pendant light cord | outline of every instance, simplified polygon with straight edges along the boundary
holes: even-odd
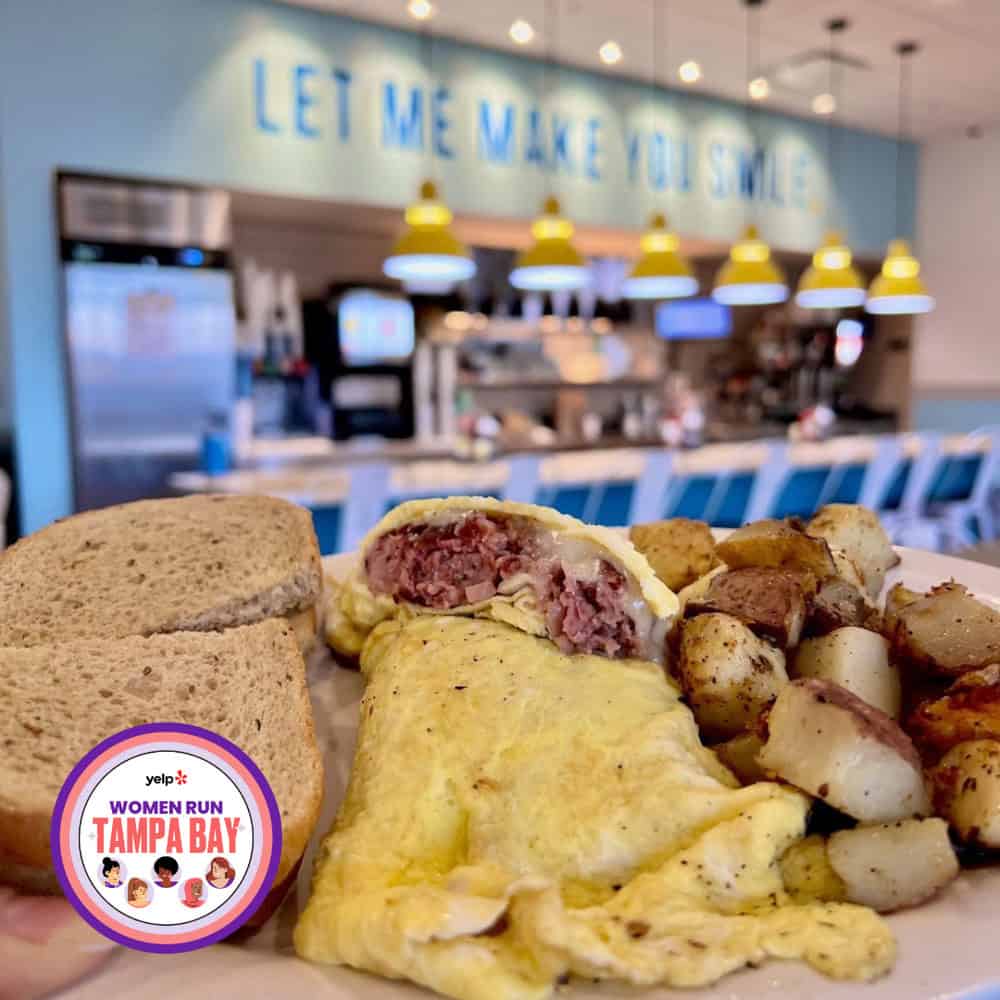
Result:
[[[546,22],[544,28],[547,40],[547,49],[546,58],[543,69],[543,103],[545,111],[548,112],[551,101],[553,86],[553,77],[555,73],[555,62],[557,42],[556,37],[556,17],[555,8],[556,0],[546,0],[544,17]]]
[[[661,0],[651,0],[652,6],[651,40],[652,48],[652,59],[650,73],[650,84],[654,92],[658,86],[658,74],[657,70],[660,42],[660,33],[662,29],[662,19]]]
[[[653,132],[655,132],[656,102],[658,95],[659,78],[658,69],[661,41],[661,34],[663,30],[664,10],[665,0],[651,0],[651,11],[652,15],[651,30],[652,58],[650,72],[651,99],[653,103]],[[670,204],[671,185],[673,179],[670,175],[668,166],[668,176],[671,182],[667,184],[664,200],[666,204]],[[664,155],[666,155],[666,146],[664,146]]]
[[[756,175],[755,169],[757,157],[757,110],[749,92],[750,83],[753,80],[759,58],[759,8],[763,6],[764,0],[744,0],[747,12],[745,58],[746,92],[745,96],[746,122],[751,140],[751,179]],[[751,221],[756,222],[758,215],[756,191],[751,195],[751,206],[749,214]]]
[[[834,109],[828,117],[827,126],[827,165],[830,179],[827,203],[827,229],[832,228],[836,215],[834,210],[835,194],[833,179],[838,176],[837,164],[839,156],[838,130],[835,126],[835,119],[840,109],[841,91],[841,67],[836,39],[839,33],[847,29],[849,22],[844,18],[836,18],[828,21],[826,27],[830,34],[830,40],[828,56],[829,68],[829,92],[834,102]]]
[[[909,134],[910,87],[911,83],[910,70],[910,57],[918,51],[919,45],[911,40],[896,44],[896,52],[899,57],[898,132],[896,148],[895,185],[895,231],[898,237],[901,233],[901,225],[903,214],[903,193],[901,181],[903,144]]]
[[[555,119],[551,109],[554,85],[555,63],[557,48],[557,21],[556,0],[546,0],[544,10],[544,29],[546,40],[546,56],[543,66],[541,113],[543,117],[543,126],[548,130]],[[554,196],[557,189],[557,167],[554,161],[548,185],[549,194]]]
[[[426,174],[426,179],[433,180],[434,166],[430,121],[433,98],[434,81],[433,72],[433,39],[429,20],[426,20],[421,35],[421,57],[427,79],[426,104],[422,121],[422,125],[426,126],[426,141],[423,146]]]

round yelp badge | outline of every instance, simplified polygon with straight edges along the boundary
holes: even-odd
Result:
[[[272,791],[258,767],[233,743],[205,729],[180,723],[157,723],[130,728],[103,741],[83,758],[68,777],[58,797],[51,827],[51,847],[57,876],[66,895],[84,919],[104,935],[124,945],[149,952],[179,952],[201,947],[226,937],[252,916],[273,885],[281,852],[281,821]]]

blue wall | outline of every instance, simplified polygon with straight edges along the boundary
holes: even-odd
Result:
[[[33,530],[71,510],[70,460],[52,188],[53,171],[61,167],[201,182],[260,191],[402,206],[429,169],[428,156],[386,126],[386,85],[394,86],[398,112],[417,85],[446,127],[427,124],[422,135],[450,204],[458,210],[529,218],[551,186],[558,190],[570,215],[588,223],[639,226],[650,209],[666,205],[680,231],[727,240],[736,234],[748,208],[739,191],[713,190],[713,157],[734,163],[752,147],[742,110],[727,103],[696,95],[656,93],[638,84],[571,70],[561,72],[550,110],[572,122],[564,157],[543,115],[543,165],[528,158],[527,126],[542,79],[536,62],[450,43],[437,45],[434,84],[423,79],[418,37],[308,10],[241,0],[33,0],[21,3],[0,0],[0,249],[6,241],[9,333],[15,385],[14,422],[21,462],[20,492],[25,530]],[[776,170],[755,210],[765,235],[778,246],[805,250],[816,243],[831,200],[856,251],[878,252],[893,232],[894,141],[845,129],[835,178],[824,162],[825,134],[822,124],[760,112],[758,131]],[[509,104],[519,125],[511,164],[484,151],[479,119],[485,97],[496,128]],[[660,170],[649,171],[648,150],[658,142],[675,153],[674,183],[658,191]],[[913,223],[916,149],[904,146],[905,233]],[[349,91],[350,127],[344,132],[339,86]],[[638,136],[639,159],[629,159],[628,150]]]

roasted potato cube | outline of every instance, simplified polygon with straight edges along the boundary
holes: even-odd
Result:
[[[888,570],[897,565],[900,560],[876,514],[865,507],[849,504],[831,504],[822,508],[809,522],[807,530],[810,535],[825,539],[832,550],[838,550],[844,553],[858,571],[865,589],[870,597],[876,598],[881,591]]]
[[[880,634],[855,626],[846,626],[823,636],[804,640],[795,652],[790,673],[802,677],[815,677],[840,685],[892,718],[898,719],[900,714],[901,688],[898,671],[888,660],[888,643]]]
[[[678,593],[679,609],[679,619],[683,618],[687,605],[694,601],[702,600],[707,594],[715,577],[727,571],[727,567],[722,563],[684,588]]]
[[[792,784],[864,823],[889,822],[930,813],[930,804],[918,753],[909,738],[890,717],[838,685],[814,678],[794,680],[783,687],[765,719],[766,740],[757,758],[765,772]]]
[[[830,549],[831,556],[833,561],[835,574],[840,578],[850,583],[866,596],[866,600],[869,600],[860,571],[847,554],[840,550]]]
[[[771,568],[749,567],[720,573],[713,578],[707,592],[703,598],[685,603],[684,614],[689,617],[706,613],[722,613],[737,618],[749,627],[754,633],[771,639],[783,648],[795,646],[799,640],[806,615],[806,603],[800,579],[796,574]]]
[[[930,772],[935,811],[947,820],[959,838],[967,844],[990,849],[1000,849],[1000,742],[982,739],[959,743],[950,750]]]
[[[932,674],[955,677],[1000,661],[1000,611],[974,598],[961,584],[947,583],[934,588],[931,592],[896,611],[892,640],[893,654],[902,661]]]
[[[808,636],[820,636],[846,626],[863,626],[869,617],[870,607],[865,596],[857,586],[841,577],[829,577],[820,584],[818,590],[809,603],[804,634]]]
[[[767,780],[766,776],[757,761],[757,756],[763,744],[757,732],[746,732],[712,747],[723,764],[745,785]]]
[[[630,528],[629,537],[635,547],[644,555],[658,577],[672,590],[676,592],[689,585],[708,572],[718,562],[715,550],[715,542],[709,526],[703,522],[682,517],[645,524],[636,525]]]
[[[835,833],[830,837],[827,849],[830,865],[846,886],[846,900],[870,907],[880,912],[889,912],[917,905],[932,897],[959,874],[959,863],[949,838],[947,823],[937,818],[904,820],[891,824],[864,826]]]
[[[738,619],[722,614],[705,614],[685,621],[682,626],[679,662],[680,680],[696,719],[708,739],[725,740],[754,726],[762,710],[770,705],[788,679],[782,652],[756,636]]]
[[[814,833],[793,844],[780,859],[781,876],[786,890],[796,903],[803,904],[819,901],[824,902],[837,902],[846,899],[846,888],[842,880],[830,864],[827,851],[827,838]]]
[[[731,570],[750,566],[806,570],[819,579],[836,574],[836,568],[827,543],[822,539],[808,535],[783,520],[762,520],[737,529],[717,545],[718,556]]]
[[[1000,665],[994,664],[981,670],[968,672],[953,684],[939,697],[925,701],[911,714],[907,728],[917,745],[931,754],[942,754],[959,743],[981,739],[1000,740]]]
[[[901,583],[896,583],[886,594],[882,626],[882,632],[890,641],[897,626],[899,613],[906,607],[920,599],[923,595],[919,592],[910,590]]]

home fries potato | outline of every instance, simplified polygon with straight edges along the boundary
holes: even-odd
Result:
[[[829,505],[808,522],[767,520],[733,531],[717,544],[706,525],[681,519],[633,527],[625,538],[538,507],[474,498],[408,503],[387,516],[364,541],[356,571],[331,589],[325,620],[331,646],[357,657],[366,681],[356,756],[346,799],[318,855],[311,897],[294,933],[297,952],[311,961],[347,964],[470,1000],[543,999],[574,977],[644,986],[700,986],[770,957],[797,958],[835,979],[869,980],[888,972],[896,957],[893,936],[879,914],[917,906],[946,889],[960,871],[951,836],[981,851],[1000,848],[1000,613],[951,580],[924,594],[885,581],[899,559],[874,514],[852,505]]]

